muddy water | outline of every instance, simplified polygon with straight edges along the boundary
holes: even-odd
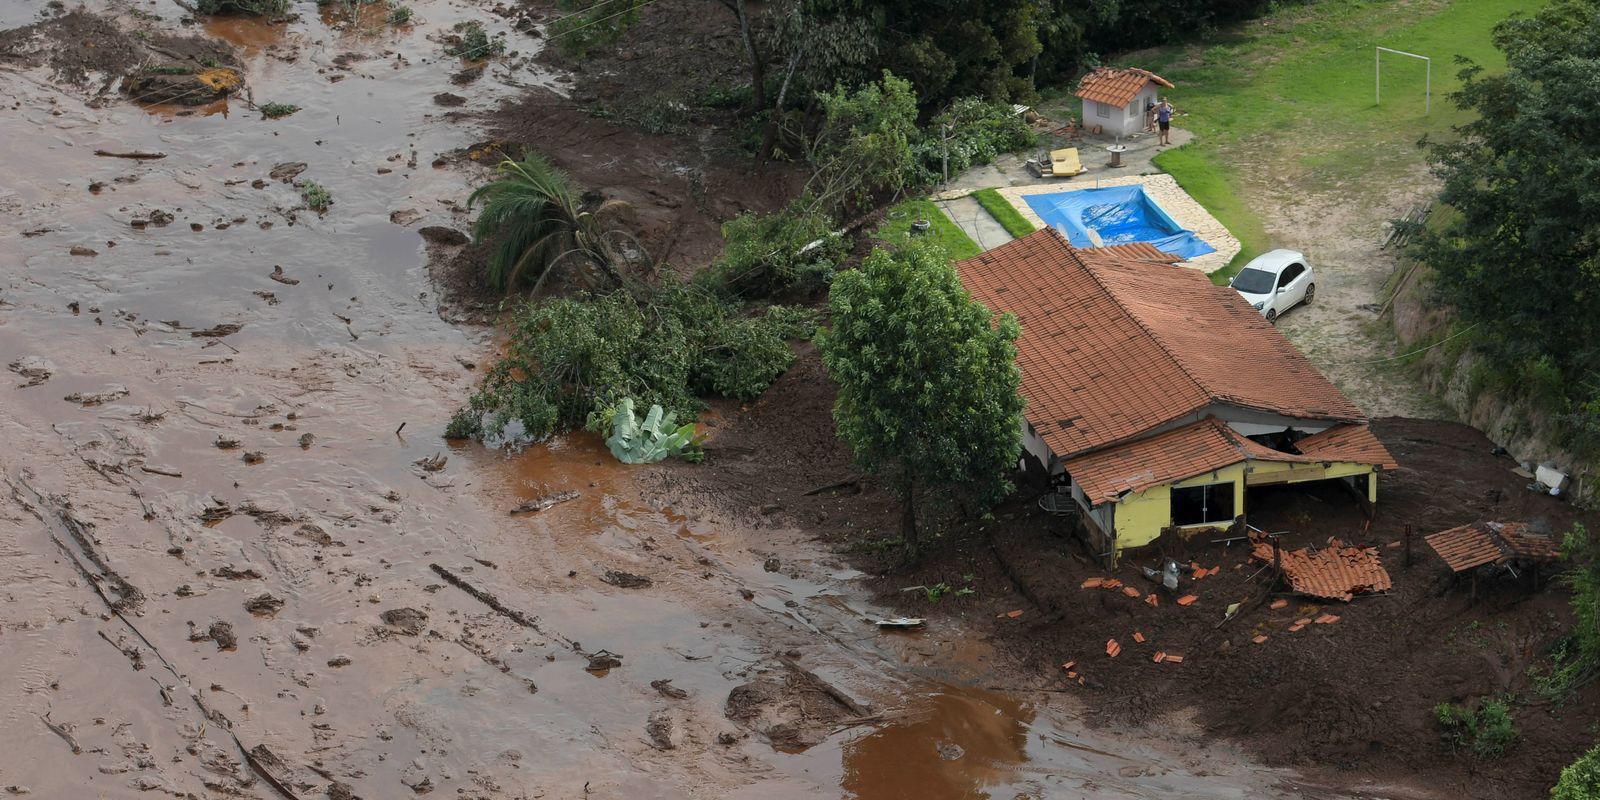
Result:
[[[463,18],[507,30],[485,6],[416,1],[417,24],[399,30],[301,3],[293,23],[216,19],[199,28],[238,47],[254,101],[299,104],[299,114],[268,122],[239,99],[194,110],[99,102],[37,70],[0,70],[0,136],[8,145],[0,208],[0,365],[30,356],[48,362],[49,378],[36,385],[9,371],[0,410],[0,666],[6,723],[0,731],[0,785],[28,786],[36,796],[325,797],[341,783],[359,796],[568,797],[1296,797],[1278,775],[1168,731],[1087,731],[1064,696],[982,691],[985,646],[956,630],[880,635],[848,569],[796,531],[752,531],[655,507],[593,437],[575,436],[515,456],[445,443],[439,433],[492,349],[488,333],[441,321],[419,251],[421,225],[467,225],[460,206],[474,178],[430,164],[479,134],[442,116],[431,95],[455,90],[476,109],[549,76],[499,64],[465,90],[449,81],[462,64],[443,56],[436,37]],[[723,713],[731,688],[782,671],[779,653],[858,702],[868,715],[835,723],[816,747],[778,751]],[[326,215],[301,209],[298,191],[268,174],[287,161],[333,193]],[[174,26],[182,9],[163,1],[139,6],[162,21],[121,17],[127,27]],[[0,0],[0,22],[12,27],[33,20],[37,4]],[[578,497],[536,513],[510,515],[523,502],[567,491]],[[648,577],[649,587],[624,589],[605,582],[608,569]],[[94,156],[95,149],[166,153],[147,162]],[[601,651],[620,654],[620,668],[585,670]],[[539,42],[512,32],[511,50],[531,51]],[[650,685],[665,678],[688,695],[674,698]],[[227,336],[193,336],[217,325],[242,326]],[[416,462],[444,455],[437,471]]]

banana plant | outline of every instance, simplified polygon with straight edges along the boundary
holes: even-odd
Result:
[[[675,415],[665,412],[659,404],[653,404],[642,421],[635,414],[632,398],[623,398],[616,407],[611,417],[611,434],[605,442],[618,461],[629,464],[657,463],[670,456],[679,456],[696,463],[703,458],[695,424],[691,422],[675,427]]]

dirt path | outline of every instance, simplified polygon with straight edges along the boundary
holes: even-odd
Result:
[[[419,1],[415,26],[397,29],[304,4],[288,25],[224,19],[181,30],[221,37],[235,45],[252,98],[302,106],[298,114],[266,122],[243,101],[148,110],[123,102],[105,75],[63,85],[45,64],[0,63],[0,136],[13,146],[0,207],[12,222],[0,230],[0,364],[13,364],[0,408],[0,537],[4,691],[0,786],[27,787],[35,796],[390,797],[568,798],[897,796],[1296,797],[1291,774],[1260,768],[1180,731],[1089,731],[1061,697],[975,690],[993,656],[956,625],[900,637],[878,633],[860,575],[796,529],[710,504],[658,507],[674,494],[614,465],[594,441],[579,436],[513,456],[445,444],[439,434],[490,352],[487,332],[446,323],[421,253],[423,226],[466,229],[462,201],[476,176],[451,168],[484,133],[433,102],[436,94],[465,95],[469,114],[554,80],[524,60],[539,45],[488,6]],[[520,54],[467,79],[438,42],[458,20],[481,20]],[[178,28],[179,5],[109,6],[121,31]],[[316,180],[334,199],[326,215],[305,209],[294,180]],[[13,27],[38,19],[36,4],[0,0],[0,23]],[[543,511],[510,515],[520,504],[577,493]],[[165,155],[145,160],[95,156],[95,150]],[[40,44],[70,53],[84,42],[64,37]],[[748,454],[730,446],[721,457],[737,467]]]

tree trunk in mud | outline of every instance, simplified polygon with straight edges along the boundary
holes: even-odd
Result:
[[[758,112],[766,107],[765,84],[765,65],[756,48],[746,7],[745,0],[721,0],[735,15],[740,27],[740,32],[750,65],[752,96],[750,106],[751,112]]]
[[[918,556],[917,525],[916,512],[916,487],[914,479],[908,479],[904,502],[902,518],[902,538],[904,542],[907,562],[915,561]]]

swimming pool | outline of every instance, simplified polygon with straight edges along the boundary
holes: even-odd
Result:
[[[1045,223],[1066,235],[1075,247],[1087,248],[1098,245],[1089,235],[1092,230],[1099,238],[1099,244],[1107,245],[1134,242],[1147,242],[1161,250],[1187,259],[1214,252],[1215,248],[1173,220],[1146,192],[1142,186],[1122,186],[1023,196],[1028,205]]]

